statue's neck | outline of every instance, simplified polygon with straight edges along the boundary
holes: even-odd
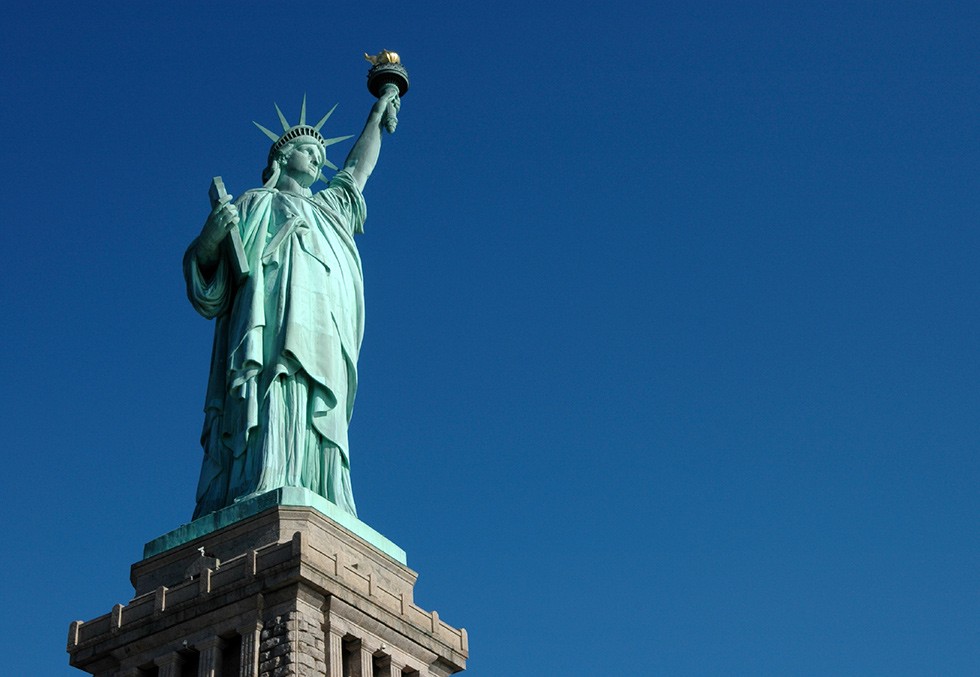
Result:
[[[304,186],[294,179],[284,174],[282,174],[276,184],[276,188],[280,191],[296,194],[305,197],[310,197],[312,194],[309,188]]]

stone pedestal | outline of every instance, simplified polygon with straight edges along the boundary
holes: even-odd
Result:
[[[310,507],[277,506],[134,563],[130,574],[136,596],[127,605],[117,604],[109,613],[89,621],[72,622],[67,643],[71,665],[98,677],[441,677],[464,670],[468,651],[467,631],[444,624],[435,611],[425,611],[413,603],[413,586],[418,575],[398,560]]]

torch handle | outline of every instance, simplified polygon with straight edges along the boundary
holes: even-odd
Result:
[[[389,103],[384,112],[382,118],[382,123],[387,131],[390,133],[394,133],[398,123],[397,113],[393,103]],[[382,93],[386,93],[391,88],[397,95],[399,91],[398,86],[393,83],[386,83],[383,88]]]

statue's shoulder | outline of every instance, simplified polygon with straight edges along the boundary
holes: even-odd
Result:
[[[328,182],[328,187],[338,187],[349,190],[352,189],[356,189],[356,183],[350,171],[346,169],[340,169],[330,179]]]
[[[318,197],[324,202],[329,203],[338,199],[345,202],[352,200],[358,201],[363,199],[360,191],[351,173],[347,170],[340,170],[331,177],[323,190],[314,193],[314,197]]]
[[[260,187],[247,190],[242,194],[241,199],[255,199],[261,196],[271,196],[278,192],[275,188],[270,188]]]
[[[270,198],[275,195],[278,191],[274,189],[261,187],[248,190],[241,194],[236,201],[236,205],[241,209],[247,209]]]

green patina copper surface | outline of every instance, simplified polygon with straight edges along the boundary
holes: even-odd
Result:
[[[407,566],[406,554],[404,550],[366,524],[317,494],[302,488],[285,487],[238,502],[199,518],[145,544],[143,558],[149,558],[247,518],[254,516],[276,506],[293,506],[313,508],[398,562]]]
[[[333,515],[349,515],[355,533],[368,527],[357,520],[351,484],[348,431],[357,387],[357,364],[364,328],[363,275],[354,236],[362,233],[367,211],[362,191],[377,162],[386,121],[400,108],[399,88],[387,85],[372,107],[364,128],[339,171],[328,181],[321,173],[324,166],[337,168],[325,158],[327,147],[346,137],[324,138],[319,132],[329,113],[314,125],[307,125],[305,97],[298,124],[291,126],[277,106],[282,135],[257,125],[272,141],[261,185],[233,199],[217,177],[211,189],[212,210],[197,238],[188,247],[183,263],[188,298],[197,312],[216,322],[202,436],[204,456],[196,498],[195,521],[183,528],[198,535],[216,519],[225,524],[273,496],[298,496],[291,488],[325,499],[315,502]],[[328,182],[323,190],[313,193],[310,186],[321,177]]]

